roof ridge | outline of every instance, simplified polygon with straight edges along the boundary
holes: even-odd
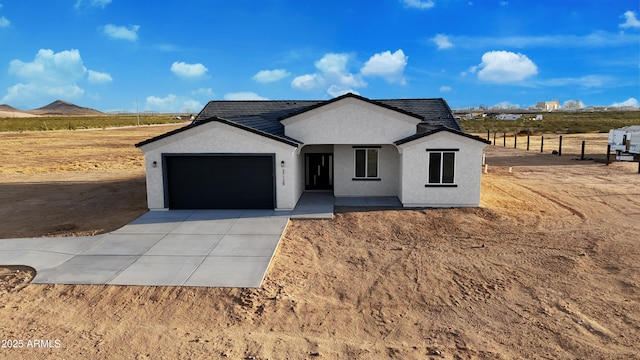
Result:
[[[352,93],[346,93],[346,94],[333,98],[329,100],[320,102],[303,109],[300,109],[296,111],[289,113],[278,118],[279,121],[288,118],[298,115],[302,113],[316,109],[332,103],[340,101],[347,98],[352,98],[356,99],[375,105],[386,108],[390,110],[402,113],[406,115],[414,117],[419,119],[423,121],[425,120],[424,116],[393,106],[383,103],[378,100],[374,100]]]

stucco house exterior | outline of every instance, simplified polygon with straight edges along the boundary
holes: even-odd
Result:
[[[480,199],[481,163],[483,149],[489,142],[461,131],[444,99],[418,99],[372,100],[353,94],[348,94],[326,101],[210,101],[190,125],[136,144],[145,154],[148,208],[152,210],[182,209],[263,208],[281,210],[292,210],[304,191],[330,191],[337,197],[370,196],[396,196],[405,207],[455,207],[478,206]]]

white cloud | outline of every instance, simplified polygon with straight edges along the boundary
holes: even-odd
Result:
[[[122,26],[117,26],[112,24],[108,24],[103,27],[103,32],[110,37],[117,39],[127,40],[132,42],[138,40],[138,35],[137,33],[140,28],[140,25],[132,25],[128,27]]]
[[[349,55],[343,54],[328,53],[315,63],[316,68],[320,70],[324,78],[328,80],[329,83],[337,83],[337,85],[352,87],[359,87],[367,85],[360,77],[359,75],[355,75],[349,72],[347,65],[350,59]]]
[[[6,17],[2,16],[0,16],[0,28],[5,27],[9,27],[11,23],[10,22]]]
[[[518,104],[514,104],[508,101],[504,101],[502,102],[501,102],[492,106],[491,108],[494,109],[517,109],[522,107]]]
[[[314,63],[315,67],[319,70],[317,73],[298,76],[292,80],[291,85],[294,89],[307,90],[324,89],[332,96],[336,93],[353,92],[352,88],[364,87],[366,84],[359,74],[354,74],[349,71],[348,66],[350,59],[349,55],[345,54],[327,53],[319,60]]]
[[[501,6],[508,6],[509,4],[509,2],[507,1],[500,1],[499,4]]]
[[[93,83],[108,83],[113,81],[113,80],[110,74],[102,72],[92,71],[94,70],[88,70],[88,80]]]
[[[58,99],[65,99],[67,100],[80,98],[84,93],[84,89],[81,88],[74,84],[65,84],[57,86],[44,86],[34,83],[19,83],[8,88],[7,93],[2,99],[2,103],[9,103],[15,106],[19,106],[22,104],[33,104],[38,103],[40,104],[46,101],[52,101]]]
[[[448,92],[452,91],[452,87],[448,86],[441,86],[439,89],[440,92]]]
[[[228,93],[224,95],[224,99],[227,100],[269,100],[269,99],[261,96],[253,92],[236,92],[234,93]]]
[[[453,47],[453,45],[450,41],[448,36],[441,34],[437,34],[430,40],[437,44],[439,50],[446,49]]]
[[[61,51],[57,53],[49,49],[40,49],[30,63],[17,59],[12,60],[9,65],[9,74],[18,78],[19,82],[7,89],[7,94],[3,97],[2,102],[16,104],[40,103],[57,99],[73,99],[81,97],[84,93],[84,89],[77,84],[85,80],[94,83],[102,83],[111,81],[111,76],[106,73],[88,70],[84,65],[79,51],[75,49]]]
[[[99,7],[104,9],[106,5],[110,4],[113,0],[77,0],[75,7],[77,9],[82,8],[95,7]]]
[[[196,79],[201,78],[205,76],[208,70],[204,65],[200,63],[192,64],[188,64],[184,62],[174,62],[171,67],[171,71],[178,76],[185,79]]]
[[[614,82],[613,78],[607,76],[597,75],[587,75],[582,77],[574,78],[556,78],[543,81],[541,85],[550,86],[580,86],[584,88],[597,88],[606,86],[606,85]]]
[[[253,80],[260,83],[269,83],[278,81],[292,74],[283,69],[275,69],[273,70],[264,70],[260,71],[252,77]]]
[[[148,111],[154,111],[168,113],[193,112],[198,111],[204,107],[200,102],[183,96],[177,96],[173,94],[168,94],[166,97],[162,98],[154,96],[147,96],[144,108]]]
[[[342,87],[335,85],[333,85],[327,89],[327,93],[333,97],[338,97],[344,95],[348,93],[352,93],[356,95],[360,95],[360,93],[354,89]]]
[[[434,1],[430,0],[402,0],[402,1],[405,5],[406,6],[410,8],[423,9],[429,9],[434,7],[435,5]]]
[[[537,67],[526,55],[505,51],[492,51],[485,53],[482,57],[482,62],[479,66],[478,78],[484,81],[496,83],[509,83],[521,81],[528,77],[535,75],[538,71]]]
[[[361,74],[365,76],[378,76],[383,78],[389,82],[397,82],[403,84],[407,83],[406,82],[403,75],[405,66],[407,65],[408,58],[401,49],[400,49],[392,54],[389,50],[381,53],[375,54],[365,63],[361,70]]]
[[[304,90],[311,90],[318,87],[322,86],[322,82],[318,74],[306,74],[304,75],[298,76],[293,79],[291,84],[293,88]]]
[[[212,89],[210,88],[201,88],[191,92],[192,95],[195,96],[200,96],[208,98],[213,98],[216,96]]]
[[[462,71],[460,74],[461,77],[467,76],[469,73],[474,74],[476,73],[478,66],[472,66],[466,71]]]
[[[640,21],[637,19],[636,14],[634,11],[626,11],[621,17],[625,19],[625,22],[619,25],[619,27],[624,28],[640,28]]]
[[[632,97],[624,101],[619,103],[615,103],[610,106],[614,107],[638,107],[639,105],[638,100]]]
[[[20,60],[11,60],[9,68],[9,73],[32,82],[36,82],[42,84],[51,84],[72,83],[83,78],[87,70],[84,66],[79,51],[75,49],[63,51],[56,53],[48,49],[40,49],[32,62],[24,62]]]
[[[637,45],[637,36],[623,33],[625,32],[614,33],[601,31],[597,31],[586,35],[557,35],[523,36],[489,37],[459,36],[449,35],[446,37],[459,48],[468,49],[480,49],[490,47],[497,47],[518,49],[529,48],[604,48],[633,45]]]

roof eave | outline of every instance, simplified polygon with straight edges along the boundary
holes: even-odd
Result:
[[[191,124],[186,126],[138,143],[134,145],[139,148],[143,146],[171,136],[176,134],[207,123],[214,122],[218,122],[259,135],[284,143],[291,146],[298,147],[304,143],[294,140],[281,137],[252,128],[226,119],[214,116],[214,117],[192,122]]]
[[[457,130],[443,126],[438,128],[422,133],[412,135],[403,139],[397,141],[393,143],[396,145],[402,145],[434,134],[443,131],[445,131],[461,136],[474,140],[487,144],[491,144],[491,141],[483,139],[477,136],[462,132]]]

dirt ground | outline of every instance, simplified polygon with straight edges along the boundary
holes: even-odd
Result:
[[[0,267],[0,358],[25,359],[57,358],[328,359],[516,359],[640,359],[640,177],[636,164],[595,162],[494,146],[486,147],[488,173],[483,175],[481,208],[392,210],[340,208],[334,220],[294,221],[290,223],[261,289],[215,289],[209,288],[52,285],[27,284],[34,273],[29,267]],[[176,127],[168,126],[111,130],[0,134],[0,238],[53,235],[66,236],[104,232],[118,228],[145,211],[144,172],[141,153],[132,144]]]

